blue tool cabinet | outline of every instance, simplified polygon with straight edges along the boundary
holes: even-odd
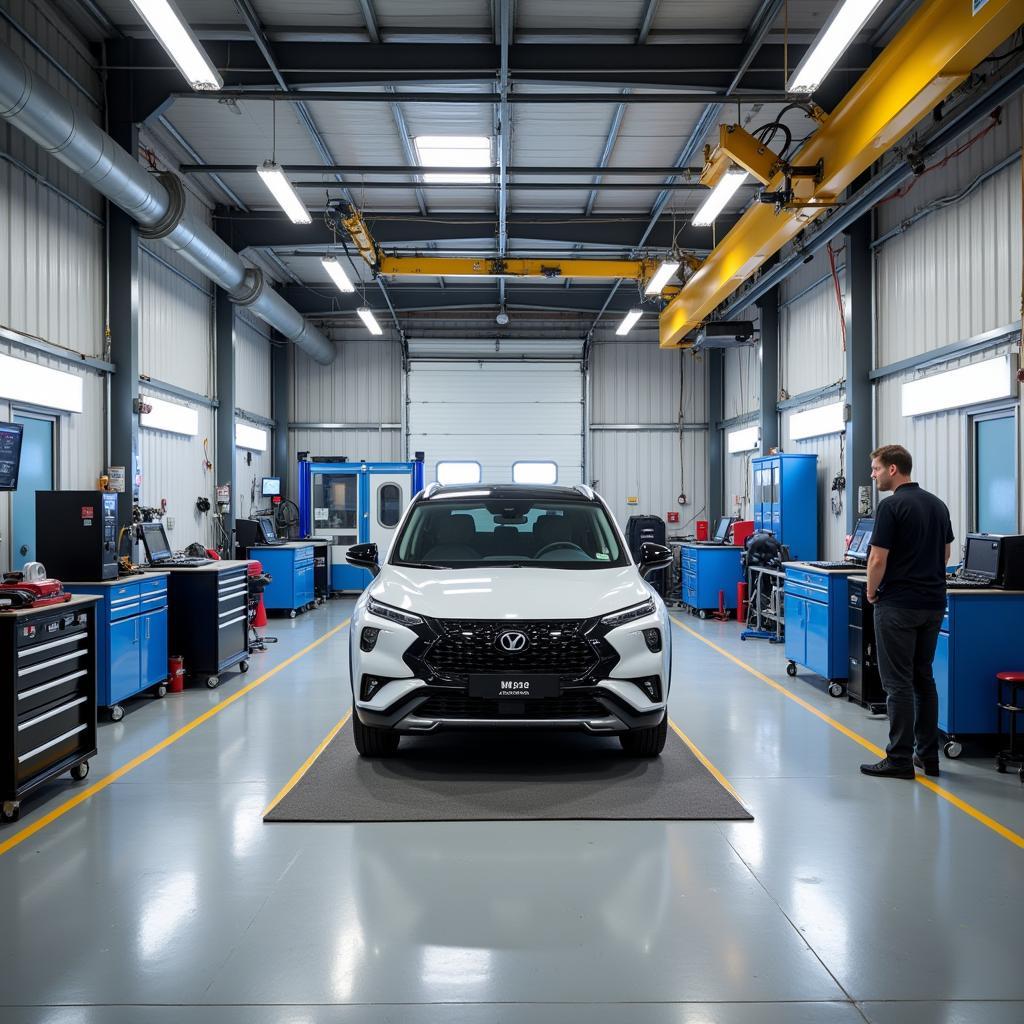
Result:
[[[1024,620],[1024,593],[987,589],[947,591],[947,611],[939,636],[933,668],[939,698],[939,729],[948,737],[943,749],[948,757],[958,757],[962,751],[964,740],[973,736],[988,736],[997,732],[996,692],[995,674],[1000,671],[1019,670],[1024,662],[1024,645],[1021,640],[1021,625]]]
[[[151,689],[156,696],[164,696],[168,674],[168,573],[155,573],[100,582],[64,583],[70,593],[96,596],[99,600],[96,609],[97,654],[97,705],[108,709],[112,719],[118,722],[124,715],[123,701]]]
[[[856,570],[829,570],[798,564],[786,563],[784,608],[785,630],[785,653],[788,660],[787,673],[795,677],[797,665],[802,665],[829,681],[831,695],[838,697],[843,695],[849,670],[848,589],[849,576]]]
[[[817,559],[818,543],[817,454],[779,454],[752,458],[753,509],[755,531],[767,530],[789,548],[789,556],[793,561]]]
[[[287,611],[293,619],[298,611],[310,607],[315,603],[314,582],[314,547],[312,543],[293,542],[276,546],[258,546],[247,549],[249,557],[259,561],[272,577],[272,581],[263,592],[265,606],[268,611],[275,610]]]
[[[719,605],[719,592],[724,595],[724,607],[728,610],[736,610],[737,585],[743,578],[741,567],[741,548],[731,545],[716,545],[682,544],[681,549],[681,598],[683,603],[704,618],[709,610],[716,610]]]

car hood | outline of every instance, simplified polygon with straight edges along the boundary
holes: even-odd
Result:
[[[615,611],[647,599],[652,594],[634,565],[596,570],[562,570],[538,568],[454,569],[421,570],[386,565],[368,589],[369,596],[387,604],[432,617],[454,619],[528,620],[534,619],[589,618]]]

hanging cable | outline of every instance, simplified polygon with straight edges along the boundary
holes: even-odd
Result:
[[[842,350],[845,354],[847,348],[847,338],[845,309],[841,287],[838,275],[834,248],[828,242],[827,249],[838,309],[841,333]]]

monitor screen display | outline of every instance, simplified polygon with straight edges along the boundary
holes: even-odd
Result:
[[[258,521],[264,542],[276,542],[278,539],[273,518],[262,516]]]
[[[0,491],[11,491],[17,489],[21,454],[23,425],[19,423],[5,423],[0,423]]]
[[[980,575],[993,580],[997,579],[999,575],[999,565],[1001,545],[1001,537],[990,535],[968,534],[967,539],[967,547],[964,564],[965,573]]]
[[[281,493],[281,485],[280,478],[272,477],[262,477],[262,496],[266,497],[279,496]]]
[[[142,538],[149,562],[154,562],[171,557],[172,553],[169,542],[162,524],[157,522],[141,523]]]
[[[859,519],[856,525],[854,533],[847,551],[847,555],[866,558],[870,544],[874,523],[874,519]]]
[[[714,536],[716,542],[724,543],[727,538],[730,526],[732,522],[732,517],[728,516],[724,516],[719,519]]]

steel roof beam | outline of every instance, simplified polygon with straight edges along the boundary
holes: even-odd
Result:
[[[507,174],[521,176],[591,176],[596,175],[625,177],[663,176],[669,174],[688,174],[698,179],[703,169],[697,166],[681,168],[670,166],[636,166],[608,168],[601,166],[559,166],[511,165],[506,168]],[[282,168],[291,174],[333,174],[337,173],[399,175],[420,175],[424,170],[418,163],[402,164],[336,164],[330,165],[293,163],[286,161],[278,161]],[[180,165],[182,174],[199,173],[255,173],[252,164],[227,164],[198,163]],[[465,174],[466,167],[430,167],[432,173]],[[499,171],[497,164],[476,169],[480,173],[497,175]]]
[[[197,162],[196,166],[210,177],[210,178],[237,208],[246,212],[250,209],[223,180],[217,173],[206,168],[199,154],[171,122],[163,115],[159,115],[157,120],[160,125],[189,156]]]

